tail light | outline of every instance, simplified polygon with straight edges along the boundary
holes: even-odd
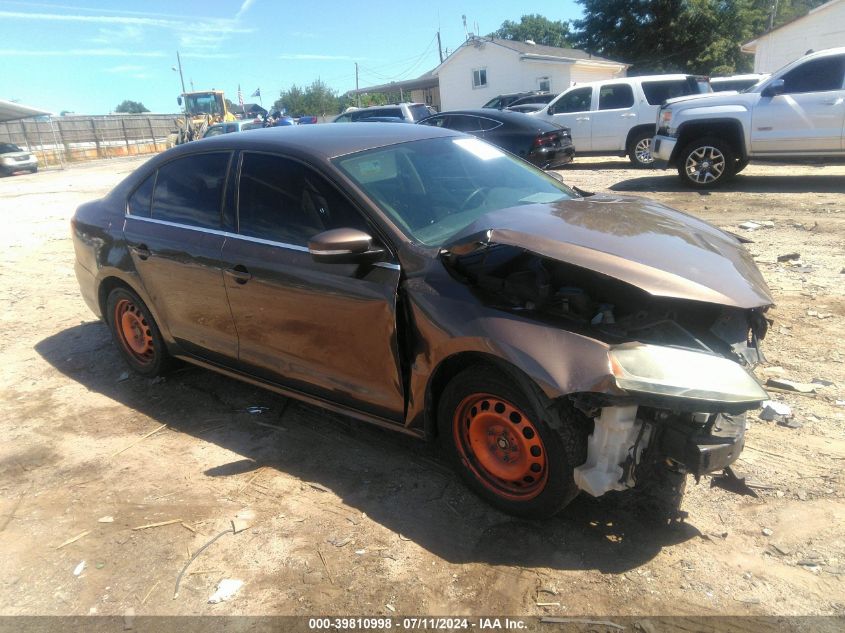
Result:
[[[554,131],[541,134],[536,137],[533,143],[534,148],[552,147],[560,144],[561,135],[559,131]]]

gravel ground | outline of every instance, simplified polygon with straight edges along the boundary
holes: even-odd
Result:
[[[736,468],[753,486],[754,496],[732,494],[704,479],[689,484],[683,507],[689,518],[677,527],[656,527],[619,499],[578,498],[562,516],[546,522],[524,522],[496,512],[470,494],[426,446],[196,368],[185,368],[159,382],[128,375],[103,325],[91,316],[77,290],[68,221],[76,205],[104,194],[143,160],[118,159],[0,180],[0,212],[6,219],[0,249],[2,443],[0,447],[0,546],[5,562],[0,580],[0,614],[174,614],[507,614],[561,616],[598,615],[843,615],[845,559],[843,463],[845,456],[845,355],[845,167],[752,165],[726,188],[706,194],[683,190],[674,172],[633,170],[621,159],[581,160],[561,171],[567,182],[587,190],[651,197],[753,239],[748,246],[772,288],[777,302],[760,377],[831,382],[808,395],[771,391],[773,398],[791,405],[800,429],[752,418],[747,447]],[[241,513],[252,526],[220,538],[190,565],[174,600],[176,578],[188,560]],[[208,598],[225,577],[245,583],[230,601],[208,605]],[[773,225],[748,232],[737,225],[749,220]],[[779,263],[777,256],[797,252],[799,260]]]

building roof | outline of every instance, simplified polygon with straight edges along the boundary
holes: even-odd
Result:
[[[433,69],[416,78],[406,80],[389,82],[384,84],[351,90],[347,94],[359,94],[374,92],[397,92],[401,90],[406,91],[433,88],[439,86],[439,79]]]
[[[10,101],[0,100],[0,122],[10,121],[45,115],[50,115],[48,111],[41,110]]]
[[[835,4],[845,1],[845,0],[830,0],[830,1],[812,9],[803,15],[797,16],[782,24],[777,27],[768,30],[756,37],[741,44],[740,49],[744,52],[753,53],[758,40],[785,27],[789,26],[796,22],[804,19],[811,15],[826,9]]]

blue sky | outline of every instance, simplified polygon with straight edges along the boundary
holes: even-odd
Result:
[[[0,0],[0,97],[56,112],[67,110],[82,114],[107,114],[123,99],[141,101],[153,112],[175,112],[180,88],[178,73],[171,71],[180,50],[185,80],[199,90],[220,88],[235,102],[239,83],[248,103],[252,92],[260,87],[265,106],[275,100],[280,90],[293,84],[306,85],[318,77],[340,92],[355,88],[354,62],[359,62],[361,87],[415,77],[438,64],[436,33],[439,26],[444,49],[453,50],[464,41],[463,14],[471,32],[477,22],[480,34],[496,30],[505,19],[518,20],[523,13],[538,13],[554,20],[578,18],[581,8],[572,0],[560,0],[521,4],[505,0],[454,0],[450,2],[323,1],[235,0],[174,1],[148,0],[141,2],[84,0],[26,1]]]

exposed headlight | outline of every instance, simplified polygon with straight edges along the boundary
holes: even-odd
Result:
[[[628,343],[610,348],[608,354],[612,373],[619,388],[633,392],[729,403],[764,401],[768,396],[752,374],[738,364],[730,360],[709,354],[667,347],[636,343]]]
[[[0,163],[7,165],[12,164],[18,161],[13,160],[15,159],[3,157],[5,158],[0,158]]]

